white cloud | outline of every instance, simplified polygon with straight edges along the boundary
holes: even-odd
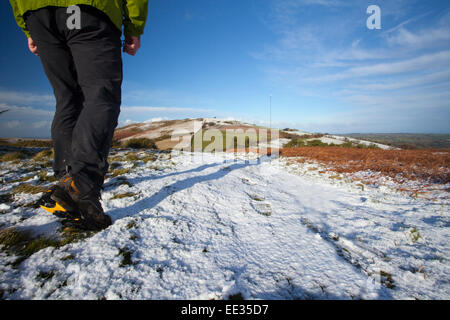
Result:
[[[304,81],[319,82],[331,82],[346,79],[353,79],[356,77],[361,78],[365,78],[373,76],[386,76],[411,72],[416,71],[427,71],[431,69],[435,69],[450,68],[450,51],[442,51],[435,53],[427,54],[413,58],[395,62],[388,62],[352,67],[340,72],[333,73],[329,73],[320,76],[305,78]]]
[[[49,128],[50,128],[51,124],[51,121],[47,121],[43,120],[45,121],[41,121],[35,122],[33,123],[32,126],[34,129]]]
[[[387,40],[389,45],[413,46],[417,49],[430,47],[431,46],[435,46],[440,43],[444,43],[450,41],[450,31],[448,26],[435,29],[431,29],[421,30],[415,33],[408,30],[404,28],[401,28],[393,34],[388,36]]]
[[[159,122],[164,120],[168,120],[168,118],[166,117],[155,117],[157,118],[152,118],[144,121],[144,123],[148,123]]]
[[[34,137],[39,137],[48,138],[50,135],[50,126],[54,113],[55,112],[32,107],[23,107],[1,103],[0,104],[0,109],[9,111],[0,115],[0,137],[19,137],[23,138]]]
[[[3,90],[0,89],[0,103],[10,104],[15,105],[30,105],[51,106],[55,106],[56,102],[54,96],[49,94],[37,94],[26,92]]]
[[[21,117],[33,119],[38,118],[52,118],[54,114],[54,111],[50,111],[31,107],[22,107],[14,105],[4,104],[6,103],[0,103],[0,108],[5,109],[10,111],[6,112],[2,115],[2,118],[12,118]]]
[[[13,120],[11,121],[7,121],[4,125],[9,129],[11,129],[16,128],[21,126],[21,122],[17,120]]]
[[[349,88],[368,91],[391,90],[420,86],[443,85],[450,87],[450,69],[439,72],[437,72],[424,75],[417,75],[399,80],[399,79],[388,81],[374,81],[367,83],[361,83],[353,84],[349,85]]]

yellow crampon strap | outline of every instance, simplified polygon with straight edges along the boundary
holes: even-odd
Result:
[[[66,209],[62,207],[62,206],[57,203],[55,203],[55,207],[51,208],[43,206],[40,207],[48,212],[53,214],[54,212],[59,211],[66,212]]]

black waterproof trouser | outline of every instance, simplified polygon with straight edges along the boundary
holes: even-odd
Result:
[[[67,8],[55,7],[48,7],[26,13],[24,17],[32,38],[36,44],[46,74],[53,88],[56,101],[56,110],[51,129],[54,151],[54,160],[53,167],[56,177],[60,177],[67,173],[71,174],[77,187],[83,196],[99,196],[108,167],[107,158],[120,111],[122,75],[121,32],[104,13],[92,7],[80,5],[81,11],[81,29],[68,29],[67,20],[72,15],[67,13]]]

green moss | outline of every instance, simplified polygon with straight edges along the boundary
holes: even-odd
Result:
[[[12,264],[14,267],[19,265],[23,261],[29,257],[36,252],[47,247],[51,246],[55,246],[56,242],[53,240],[48,238],[42,237],[32,238],[30,231],[21,230],[14,228],[8,228],[0,231],[0,244],[3,244],[2,249],[14,254],[19,258]]]
[[[119,250],[119,255],[123,257],[122,258],[120,265],[118,266],[123,267],[134,264],[133,263],[131,258],[132,252],[127,248],[123,248]]]
[[[13,254],[18,257],[12,265],[16,267],[35,253],[48,247],[59,248],[70,243],[83,239],[92,234],[92,232],[85,232],[75,229],[65,228],[60,238],[53,238],[41,236],[33,237],[30,231],[18,229],[19,228],[9,228],[0,230],[0,243],[2,250],[6,251],[10,254]]]

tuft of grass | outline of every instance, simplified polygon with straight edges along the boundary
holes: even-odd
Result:
[[[119,168],[121,169],[116,169],[111,172],[111,177],[115,177],[126,174],[130,172],[130,169],[124,168]]]
[[[263,201],[265,200],[264,197],[261,197],[255,194],[251,194],[250,197],[252,200],[259,201]]]
[[[395,287],[394,281],[391,274],[387,272],[380,270],[380,282],[388,288],[390,289],[394,289]]]
[[[1,162],[16,161],[26,159],[28,156],[28,154],[24,152],[10,152],[1,156],[0,159]]]
[[[139,159],[139,157],[137,153],[135,152],[127,152],[129,153],[125,154],[125,160],[128,161],[138,161]]]
[[[150,161],[155,161],[157,158],[158,157],[154,154],[151,154],[147,155],[140,159],[145,163],[146,163]]]
[[[96,232],[90,231],[86,232],[76,228],[69,227],[65,227],[62,231],[62,236],[59,240],[57,247],[61,247],[66,245],[69,244],[77,242],[86,238],[94,234]]]
[[[76,257],[75,256],[71,254],[68,255],[60,259],[61,261],[65,261],[72,260]]]
[[[126,229],[129,230],[129,229],[137,227],[137,225],[136,221],[131,221],[126,225]]]
[[[30,233],[25,231],[18,231],[17,229],[13,228],[9,228],[1,230],[0,231],[0,244],[4,247],[2,248],[8,249],[19,246],[25,242],[30,239]]]
[[[34,177],[32,176],[26,176],[18,179],[10,180],[9,183],[22,182],[24,182],[32,179]]]
[[[108,161],[109,163],[118,162],[124,161],[124,158],[119,154],[115,154],[117,155],[112,155],[108,157]],[[111,170],[111,165],[110,168]],[[120,167],[120,164],[119,165]]]
[[[108,184],[109,186],[113,186],[115,187],[123,185],[127,185],[128,187],[132,187],[131,181],[130,183],[126,178],[127,177],[120,176],[115,179],[117,180]]]
[[[126,198],[128,197],[132,197],[138,195],[138,193],[135,193],[127,192],[125,193],[117,194],[112,197],[111,200],[118,199]]]
[[[50,272],[40,271],[36,277],[36,280],[40,280],[47,281],[51,279],[55,274],[53,270],[48,271]]]
[[[165,169],[164,166],[160,165],[159,165],[151,164],[153,165],[148,165],[147,168],[151,170],[159,171],[163,171]]]
[[[124,148],[143,149],[157,149],[157,147],[154,140],[153,140],[146,138],[133,138],[122,142],[121,145]]]
[[[118,162],[113,162],[109,165],[109,168],[110,170],[114,170],[120,167],[122,165]]]
[[[421,234],[420,233],[417,229],[417,228],[414,227],[414,228],[410,230],[410,235],[413,242],[414,243],[418,241],[418,240],[422,238]]]
[[[15,187],[12,191],[11,189],[11,193],[15,194],[19,193],[38,194],[36,193],[46,192],[47,189],[43,187],[25,183]]]
[[[38,161],[47,160],[51,160],[49,159],[53,158],[53,150],[49,149],[45,150],[43,150],[39,152],[35,155],[34,154],[33,160]]]
[[[44,170],[42,171],[40,171],[38,175],[39,177],[39,181],[42,182],[54,182],[58,180],[56,177],[52,175],[48,175],[48,172]]]

